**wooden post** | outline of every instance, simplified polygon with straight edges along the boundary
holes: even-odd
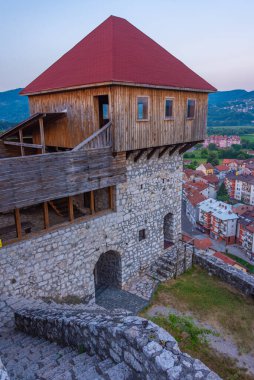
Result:
[[[44,202],[43,205],[44,222],[44,228],[47,229],[49,228],[49,217],[48,206],[48,202]]]
[[[73,200],[72,196],[69,196],[68,199],[69,216],[70,223],[71,222],[75,221],[74,220],[74,213],[73,204]]]
[[[14,211],[15,223],[16,231],[18,239],[21,239],[22,237],[21,221],[20,216],[20,210],[17,208],[16,207]]]
[[[95,212],[95,206],[94,195],[94,191],[91,191],[90,194],[90,210],[91,214],[94,214]]]
[[[23,143],[23,132],[21,128],[19,131],[19,137],[20,143]],[[24,147],[22,144],[20,148],[21,150],[21,155],[24,156],[25,155],[24,151]]]
[[[114,209],[113,194],[113,188],[111,185],[108,189],[109,203],[109,209],[113,209],[112,210]]]
[[[40,137],[42,148],[42,153],[45,153],[46,149],[45,151],[45,140],[44,131],[43,118],[41,118],[39,119],[40,133]]]

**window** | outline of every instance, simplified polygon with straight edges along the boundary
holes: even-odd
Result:
[[[195,105],[196,101],[193,99],[188,99],[187,104],[187,118],[194,118],[195,114]]]
[[[138,97],[137,100],[137,119],[140,120],[148,120],[148,97]]]
[[[143,229],[139,231],[139,241],[141,241],[145,239],[146,237],[146,231],[147,230]]]
[[[103,109],[103,118],[104,120],[108,120],[109,118],[109,104],[104,104],[102,105]]]
[[[165,101],[165,119],[172,118],[173,116],[173,99],[167,98]]]

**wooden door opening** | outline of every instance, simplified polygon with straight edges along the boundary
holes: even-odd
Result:
[[[101,95],[96,97],[97,99],[98,114],[99,124],[99,128],[101,128],[109,122],[109,99],[108,95]]]

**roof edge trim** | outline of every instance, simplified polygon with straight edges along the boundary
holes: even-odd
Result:
[[[108,82],[95,83],[91,84],[83,85],[67,87],[52,89],[44,90],[36,92],[23,92],[23,89],[20,93],[20,95],[25,96],[37,95],[51,93],[52,93],[75,90],[85,88],[97,87],[111,85],[121,85],[133,87],[137,87],[150,88],[159,89],[172,90],[196,92],[206,93],[210,93],[217,92],[217,89],[211,90],[200,89],[194,88],[187,88],[168,86],[159,85],[145,84],[141,84],[132,82],[110,81]]]

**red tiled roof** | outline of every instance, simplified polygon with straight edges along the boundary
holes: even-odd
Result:
[[[236,261],[225,255],[220,252],[216,252],[213,256],[218,258],[227,264],[234,266],[236,263]]]
[[[246,228],[249,232],[254,233],[254,224],[249,224],[251,225],[246,226]]]
[[[208,185],[206,183],[202,182],[196,182],[191,181],[187,182],[183,185],[184,189],[192,191],[194,189],[199,190],[197,191],[202,191],[208,188]]]
[[[215,184],[219,183],[219,180],[216,175],[207,175],[205,178],[205,180],[209,183],[213,184],[213,183]]]
[[[212,246],[212,242],[210,238],[198,239],[196,239],[198,238],[194,239],[194,246],[198,249],[204,250],[210,248]]]
[[[122,82],[132,84],[138,84],[162,87],[193,89],[210,92],[216,89],[150,38],[126,20],[119,17],[111,16],[102,23],[26,87],[22,92],[24,94],[43,92],[48,92],[55,90],[79,87],[102,83]]]
[[[216,169],[219,171],[228,171],[228,167],[227,166],[222,164],[223,165],[219,165],[215,166],[215,170]]]
[[[207,164],[203,164],[206,169],[213,169],[213,165],[210,163],[205,163]]]
[[[186,196],[189,202],[194,206],[195,206],[206,199],[208,199],[205,196],[200,193],[199,192],[199,191],[193,189],[193,190],[188,192]]]

